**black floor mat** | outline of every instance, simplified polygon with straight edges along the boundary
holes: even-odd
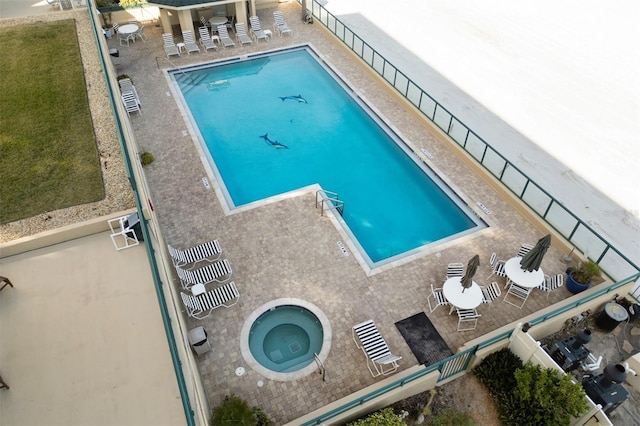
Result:
[[[395,324],[420,364],[427,366],[435,363],[453,355],[448,347],[440,335],[433,326],[431,322],[425,314],[422,312],[400,321]]]

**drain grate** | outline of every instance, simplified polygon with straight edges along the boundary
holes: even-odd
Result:
[[[297,352],[301,350],[301,347],[298,342],[294,342],[288,346],[292,353],[293,353]]]

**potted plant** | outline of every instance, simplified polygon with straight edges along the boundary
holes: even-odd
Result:
[[[587,290],[595,277],[599,276],[601,271],[598,265],[593,260],[586,260],[581,262],[580,262],[576,268],[571,268],[567,270],[567,289],[575,294]]]

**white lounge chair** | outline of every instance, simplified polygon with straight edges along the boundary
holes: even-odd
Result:
[[[200,50],[195,41],[192,31],[188,30],[182,32],[183,37],[183,41],[188,54],[193,53],[200,53]]]
[[[200,37],[200,41],[201,45],[205,48],[205,52],[206,51],[210,49],[217,50],[217,47],[214,43],[211,37],[207,28],[208,27],[200,27],[199,29]]]
[[[192,285],[199,284],[205,284],[215,282],[223,283],[227,281],[231,278],[232,270],[227,258],[195,269],[191,270],[184,269],[180,267],[175,268],[184,289],[189,289]]]
[[[236,34],[236,38],[241,44],[242,45],[247,44],[251,44],[252,42],[251,38],[247,35],[245,23],[237,23],[235,24]]]
[[[129,116],[133,112],[137,112],[141,114],[141,111],[139,103],[135,95],[131,92],[124,92],[121,96],[122,101],[125,108]]]
[[[180,54],[179,50],[174,41],[173,36],[173,35],[169,33],[166,33],[162,35],[164,45],[164,49],[167,56],[168,57],[173,56],[175,55],[180,56]]]
[[[251,16],[249,19],[252,33],[257,42],[258,41],[263,38],[266,42],[268,39],[266,34],[261,28],[261,27],[259,19],[257,16]]]
[[[231,38],[229,37],[226,25],[218,25],[217,28],[220,41],[224,48],[228,47],[232,47],[236,45],[235,44]]]
[[[283,34],[287,34],[292,35],[292,31],[287,25],[284,19],[283,13],[280,11],[273,11],[274,21],[274,30],[278,32],[281,38]]]
[[[352,327],[352,337],[357,347],[361,348],[367,359],[367,367],[374,378],[380,375],[386,375],[395,372],[399,366],[397,362],[403,357],[392,354],[386,342],[379,332],[372,319]]]
[[[139,106],[141,106],[141,102],[139,96],[135,87],[129,78],[119,79],[118,81],[121,91],[122,94],[129,92],[133,93],[137,101]]]
[[[211,291],[195,296],[181,292],[181,297],[185,306],[188,315],[193,318],[200,320],[207,317],[217,308],[222,306],[227,308],[233,306],[238,302],[240,295],[234,282],[230,282]]]
[[[173,262],[174,266],[186,269],[192,269],[199,263],[205,261],[210,263],[216,261],[221,257],[222,251],[220,244],[218,240],[211,240],[188,249],[182,250],[168,245],[168,250]]]

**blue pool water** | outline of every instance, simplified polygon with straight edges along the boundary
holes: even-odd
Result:
[[[249,348],[256,361],[269,370],[277,372],[290,372],[299,370],[314,362],[314,353],[319,354],[321,350],[323,341],[323,330],[319,320],[312,312],[300,306],[294,306],[282,305],[274,308],[266,312],[256,319],[251,328],[249,336]]]
[[[482,225],[452,191],[412,154],[398,138],[335,78],[308,48],[303,47],[251,58],[172,72],[178,84],[190,115],[210,157],[211,164],[231,209],[317,183],[325,190],[335,192],[345,204],[343,218],[347,228],[371,264],[392,260],[425,245],[466,234]]]

